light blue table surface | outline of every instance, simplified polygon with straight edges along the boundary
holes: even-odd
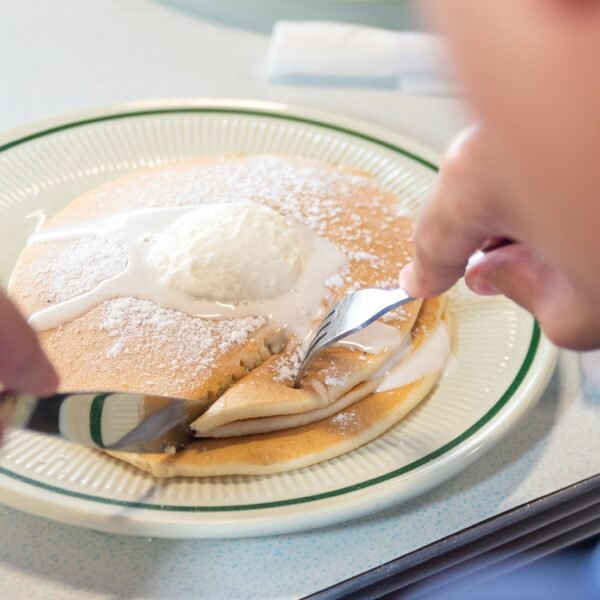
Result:
[[[113,536],[62,525],[0,506],[0,598],[47,600],[141,598],[177,598],[246,599],[297,598],[333,584],[491,516],[592,475],[600,468],[600,354],[583,356],[589,379],[582,381],[579,356],[562,352],[557,371],[538,406],[499,444],[472,467],[451,482],[411,502],[359,521],[316,531],[278,537],[219,541],[175,541]],[[467,120],[462,106],[454,100],[405,96],[390,90],[316,88],[269,85],[263,71],[269,36],[177,10],[172,4],[149,0],[0,0],[0,67],[3,95],[0,105],[0,131],[50,115],[93,106],[150,98],[209,96],[254,98],[320,107],[359,116],[408,134],[440,150]]]

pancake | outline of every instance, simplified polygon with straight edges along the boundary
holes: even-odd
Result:
[[[183,476],[188,477],[226,475],[259,475],[277,473],[309,466],[349,452],[369,442],[382,434],[413,410],[428,394],[438,381],[440,373],[436,370],[404,386],[384,392],[373,393],[328,417],[309,424],[266,433],[214,439],[202,439],[191,443],[183,450],[173,455],[157,454],[137,454],[109,452],[112,456],[160,478]],[[412,335],[411,346],[414,351],[423,346],[440,322],[445,304],[443,297],[425,300]],[[448,327],[451,327],[451,316],[447,313],[444,317]],[[361,386],[367,386],[372,382],[364,382]]]
[[[196,435],[215,437],[194,442],[174,456],[160,455],[111,454],[157,476],[198,476],[237,473],[272,473],[318,462],[356,448],[387,429],[426,396],[438,377],[433,371],[394,391],[378,393],[379,374],[398,349],[390,344],[365,353],[342,345],[327,349],[314,362],[297,390],[291,384],[300,360],[300,342],[293,333],[260,315],[215,320],[164,307],[146,298],[125,296],[104,300],[77,317],[38,333],[41,343],[58,370],[62,391],[115,390],[186,398],[194,402],[187,416]],[[297,157],[267,155],[198,160],[136,172],[81,195],[50,220],[42,229],[69,228],[145,208],[192,207],[205,203],[242,201],[263,204],[328,240],[347,257],[347,264],[326,281],[327,295],[320,299],[325,308],[352,290],[368,287],[392,288],[397,286],[397,274],[412,256],[412,220],[396,214],[398,199],[364,172]],[[9,285],[9,293],[27,316],[77,298],[118,274],[127,266],[127,256],[119,245],[97,235],[85,235],[80,238],[27,245],[19,258]],[[411,303],[387,315],[377,326],[393,331],[399,339],[410,339],[413,351],[423,344],[443,314],[443,298]],[[335,426],[355,418],[345,414],[361,414],[361,425],[336,433]]]

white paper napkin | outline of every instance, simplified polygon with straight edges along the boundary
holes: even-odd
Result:
[[[280,21],[274,26],[268,58],[268,74],[273,82],[320,84],[357,85],[380,87],[394,87],[408,93],[443,95],[456,94],[458,90],[444,59],[445,54],[442,42],[438,36],[417,32],[400,32],[372,27],[321,21]]]

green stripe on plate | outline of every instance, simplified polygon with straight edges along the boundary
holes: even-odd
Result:
[[[104,448],[102,433],[102,415],[105,399],[111,394],[107,393],[94,397],[90,409],[90,419],[89,423],[90,431],[90,436],[93,442],[99,447]]]
[[[221,108],[183,107],[177,108],[153,109],[119,113],[79,120],[43,130],[17,139],[0,146],[0,153],[30,141],[49,135],[77,127],[114,120],[129,118],[168,114],[197,113],[232,114],[263,117],[296,122],[317,126],[343,133],[371,142],[401,154],[424,166],[436,171],[438,170],[436,165],[417,155],[393,144],[366,134],[343,127],[312,119],[298,116],[273,113],[268,111],[228,108]]]

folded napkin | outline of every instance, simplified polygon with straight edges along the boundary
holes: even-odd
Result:
[[[457,87],[445,62],[443,44],[437,35],[415,32],[400,32],[372,27],[320,21],[280,21],[274,26],[268,58],[268,74],[273,82],[320,84],[356,85],[398,88],[407,93],[445,95],[457,93]]]

